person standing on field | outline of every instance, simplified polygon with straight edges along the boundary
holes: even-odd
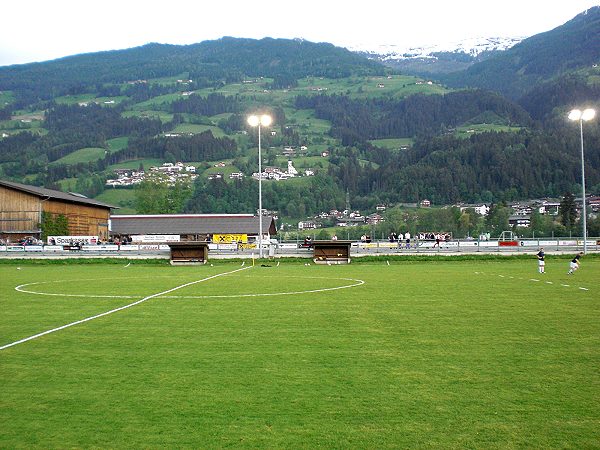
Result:
[[[545,272],[545,254],[542,247],[540,249],[536,256],[537,256],[538,260],[538,269],[540,274],[546,273]]]
[[[583,256],[583,252],[579,252],[571,261],[570,264],[570,268],[568,272],[568,274],[572,274],[579,268],[580,262],[580,257]]]

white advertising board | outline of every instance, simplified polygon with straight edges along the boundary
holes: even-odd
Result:
[[[165,250],[169,250],[169,246],[165,244],[141,244],[137,245],[120,245],[120,251],[152,251]]]
[[[440,242],[440,247],[443,248],[458,247],[459,245],[460,244],[456,241],[452,241],[448,242]]]
[[[26,252],[42,252],[43,250],[43,246],[39,245],[35,245],[31,246],[24,246],[25,253]]]
[[[120,250],[123,251],[138,251],[140,246],[138,245],[120,245]],[[155,246],[158,247],[157,243]]]
[[[282,243],[278,245],[279,249],[284,249],[288,250],[293,249],[297,249],[298,247],[299,246],[295,243]]]
[[[558,245],[563,246],[574,246],[578,245],[578,241],[576,240],[560,240]]]
[[[83,251],[117,251],[119,250],[119,246],[114,244],[108,244],[104,245],[83,245],[81,249]]]
[[[47,245],[43,247],[45,253],[46,252],[60,252],[64,251],[64,250],[63,246],[55,245]]]
[[[526,247],[538,247],[538,242],[536,241],[520,241],[520,245]]]
[[[93,245],[97,244],[98,240],[98,236],[48,236],[47,240],[48,244],[53,245],[69,245],[76,244]]]
[[[140,250],[148,251],[149,250],[169,250],[170,248],[168,245],[164,244],[140,244],[139,247]]]
[[[237,250],[239,245],[235,244],[219,244],[209,243],[208,246],[209,250]]]
[[[151,243],[172,242],[180,242],[180,235],[132,235],[131,238],[132,242],[139,243]]]

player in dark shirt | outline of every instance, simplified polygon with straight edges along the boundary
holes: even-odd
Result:
[[[538,259],[538,267],[539,273],[545,273],[545,254],[542,247],[536,255]]]
[[[570,268],[568,272],[568,274],[572,274],[579,268],[580,262],[580,257],[583,256],[583,252],[579,252],[571,261],[570,264]]]

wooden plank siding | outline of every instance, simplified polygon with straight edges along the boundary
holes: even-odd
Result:
[[[5,188],[0,186],[0,233],[22,234],[25,236],[39,234],[40,230],[41,212],[41,207],[40,200],[37,196],[27,193]]]
[[[105,208],[101,208],[79,204],[68,203],[57,200],[51,199],[43,203],[43,211],[50,213],[56,216],[61,214],[67,217],[68,223],[69,235],[78,236],[87,236],[85,235],[98,236],[102,240],[108,240],[108,222],[110,214],[110,210]]]

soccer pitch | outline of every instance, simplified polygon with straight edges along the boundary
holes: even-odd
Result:
[[[546,274],[537,274],[537,259],[430,261],[424,260],[356,262],[346,266],[307,266],[302,262],[269,262],[266,266],[216,261],[213,265],[178,267],[156,264],[51,264],[3,263],[0,268],[0,448],[216,448],[227,447],[264,448],[599,448],[600,440],[600,259],[584,257],[581,269],[571,276],[566,275],[569,260],[547,257]],[[53,332],[23,341],[49,330]]]

